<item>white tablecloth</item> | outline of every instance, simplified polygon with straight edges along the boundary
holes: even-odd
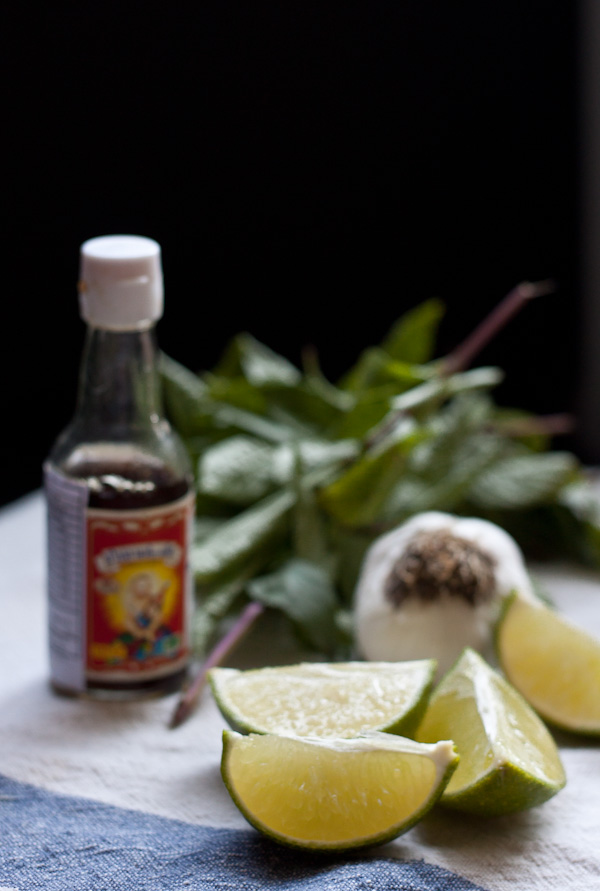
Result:
[[[42,495],[37,491],[0,511],[0,602],[3,611],[0,626],[0,774],[54,791],[205,825],[242,828],[247,826],[229,798],[220,778],[221,732],[225,725],[207,691],[196,714],[182,727],[172,731],[166,726],[175,704],[175,697],[136,703],[103,703],[58,697],[49,690],[47,677],[45,582],[45,515]],[[437,809],[402,838],[384,848],[387,856],[421,860],[447,868],[488,889],[600,889],[600,742],[560,736],[561,751],[568,778],[567,787],[543,806],[515,816],[486,820],[464,817]],[[576,621],[600,636],[600,580],[599,575],[567,567],[533,568],[559,607]],[[271,640],[272,661],[277,661],[277,641]],[[246,655],[253,653],[253,640],[246,642]]]

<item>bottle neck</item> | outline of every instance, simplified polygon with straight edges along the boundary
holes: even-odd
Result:
[[[126,437],[128,431],[154,425],[160,420],[162,413],[159,372],[158,354],[154,327],[139,331],[113,331],[89,326],[86,335],[81,367],[77,405],[77,414],[88,428],[95,427],[104,432],[111,431],[114,435]]]

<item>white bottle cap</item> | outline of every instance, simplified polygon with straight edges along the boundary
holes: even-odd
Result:
[[[163,282],[160,245],[152,239],[129,235],[115,235],[94,238],[82,243],[80,250],[80,277],[78,287],[81,318],[94,327],[118,331],[141,330],[147,328],[163,315]]]

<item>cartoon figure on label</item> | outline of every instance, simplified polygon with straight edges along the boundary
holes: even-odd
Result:
[[[142,570],[131,576],[121,590],[121,598],[124,614],[123,625],[126,632],[119,637],[130,649],[130,654],[137,658],[144,658],[161,650],[159,641],[171,634],[171,629],[163,622],[165,596],[169,587],[169,581],[163,581],[151,570]]]
[[[125,614],[125,628],[135,637],[152,642],[156,639],[162,620],[165,595],[169,585],[168,581],[161,582],[153,572],[146,570],[137,573],[130,578],[125,586],[123,593],[123,603]]]

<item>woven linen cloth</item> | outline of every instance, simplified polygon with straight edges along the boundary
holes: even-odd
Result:
[[[484,889],[488,891],[546,891],[550,888],[600,891],[600,741],[556,734],[568,779],[566,788],[544,805],[513,816],[483,819],[435,808],[422,821],[394,842],[358,855],[316,858],[272,843],[251,829],[233,804],[220,777],[221,735],[225,724],[207,691],[193,717],[175,731],[167,728],[177,697],[130,703],[93,702],[56,696],[49,689],[46,644],[44,503],[39,491],[0,511],[0,776],[0,890],[35,891],[39,888],[100,891],[214,888],[372,889]],[[600,581],[598,575],[567,567],[534,568],[556,604],[581,625],[600,635]],[[237,658],[289,662],[291,643],[261,619],[254,639],[251,635]]]
[[[151,891],[157,889],[196,891],[228,891],[234,889],[304,889],[308,891],[393,891],[477,891],[477,886],[438,867],[422,862],[312,855],[283,848],[250,831],[211,828],[127,810],[78,798],[60,796],[0,777],[1,876],[5,886],[20,891]]]

